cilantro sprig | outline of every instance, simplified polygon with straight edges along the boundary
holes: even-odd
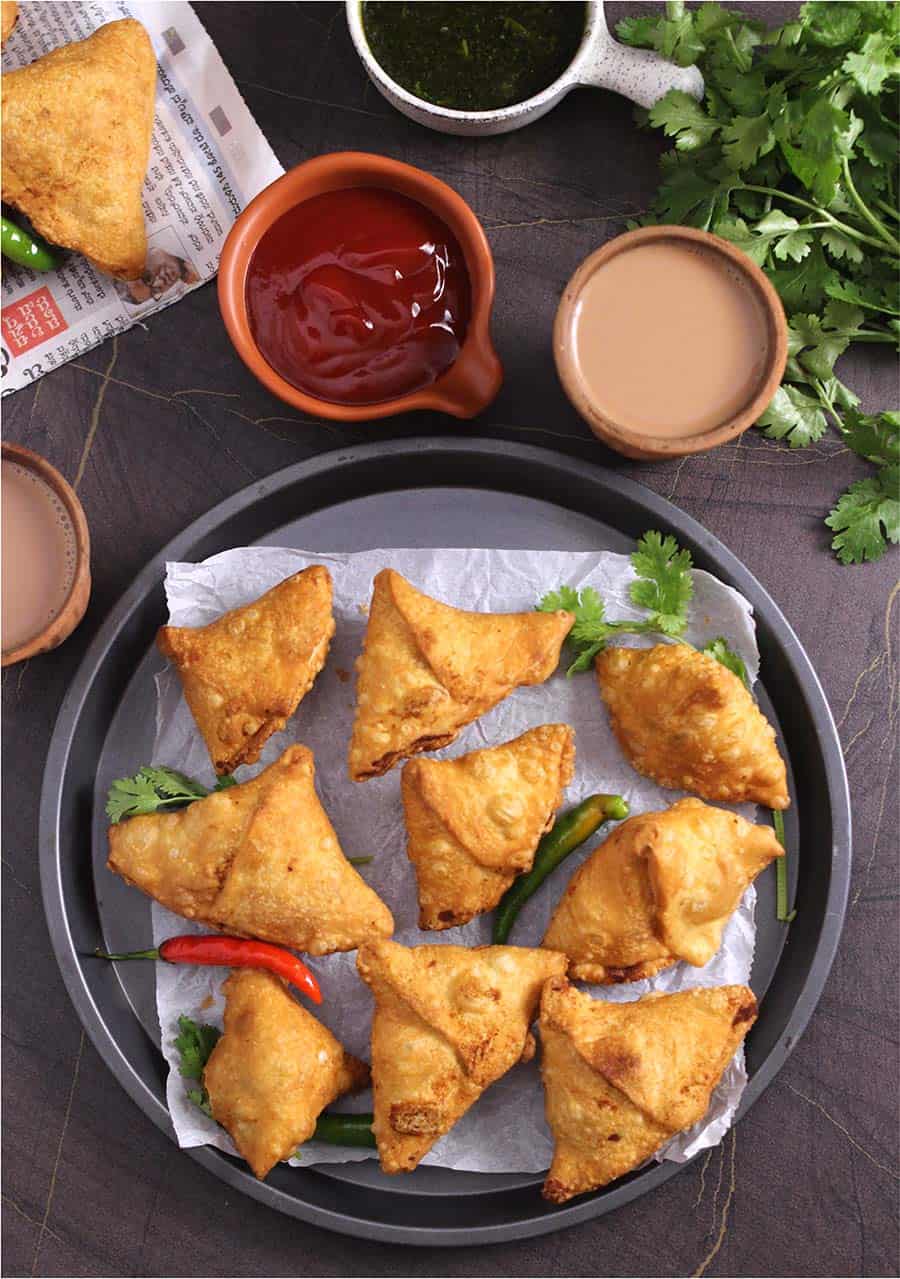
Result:
[[[185,805],[212,793],[209,789],[178,771],[162,766],[143,766],[134,776],[115,780],[111,783],[106,804],[106,814],[113,824],[130,817],[152,813],[172,807]],[[219,778],[214,789],[220,791],[237,784],[231,775]]]
[[[689,550],[680,547],[674,537],[651,529],[640,538],[630,560],[636,576],[629,588],[630,599],[638,607],[647,610],[648,617],[638,620],[606,620],[604,601],[593,587],[588,586],[579,591],[569,585],[545,594],[537,606],[538,611],[553,612],[563,608],[576,616],[567,641],[576,654],[567,671],[569,677],[590,669],[596,656],[614,636],[625,634],[657,634],[677,643],[688,643],[682,637],[687,627],[689,606],[693,595],[692,560]],[[701,650],[714,657],[747,683],[747,673],[743,662],[723,637],[717,637]]]
[[[857,344],[896,344],[900,333],[897,280],[900,269],[900,210],[898,206],[898,82],[900,78],[900,5],[873,0],[802,4],[798,16],[775,30],[712,1],[689,11],[681,0],[669,0],[664,12],[624,19],[616,30],[625,43],[651,48],[682,65],[699,65],[706,89],[702,104],[682,91],[671,91],[639,118],[674,141],[674,149],[662,158],[662,183],[648,222],[685,223],[710,230],[740,247],[766,272],[781,296],[790,322],[789,359],[783,383],[757,424],[766,436],[798,449],[815,443],[831,429],[877,469],[843,493],[825,523],[833,530],[832,547],[843,564],[880,558],[889,542],[900,541],[900,425],[894,412],[868,417],[856,413],[859,399],[834,373],[838,357]],[[890,459],[859,446],[859,436],[877,432],[892,438]]]
[[[211,1111],[208,1094],[202,1083],[204,1069],[221,1033],[218,1028],[208,1024],[197,1023],[185,1015],[178,1017],[179,1034],[174,1038],[174,1044],[180,1056],[179,1071],[184,1078],[198,1082],[200,1087],[186,1090],[188,1098],[207,1114],[211,1116]]]

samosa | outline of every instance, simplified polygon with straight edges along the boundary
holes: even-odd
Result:
[[[388,936],[394,931],[392,913],[344,857],[333,828],[315,792],[313,753],[297,744],[250,781],[211,794],[178,811],[137,816],[109,828],[109,868],[177,914],[240,935],[263,939],[315,955],[354,949],[366,939]]]
[[[256,762],[267,739],[284,727],[324,665],[335,626],[332,611],[332,581],[327,569],[317,564],[288,577],[248,605],[231,610],[204,627],[160,627],[156,646],[174,665],[181,680],[186,700],[206,743],[217,774],[228,774],[240,765]]]
[[[463,924],[478,914],[493,909],[518,874],[530,870],[540,837],[549,829],[574,771],[574,731],[564,723],[534,727],[512,741],[449,760],[414,759],[403,765],[401,785],[408,837],[407,852],[416,869],[421,929],[439,930]]]
[[[83,253],[100,271],[124,280],[137,279],[144,270],[147,246],[141,191],[148,163],[154,115],[156,59],[148,34],[138,21],[128,18],[102,26],[86,39],[58,47],[24,67],[2,75],[2,200],[25,213],[41,236],[56,245]]]
[[[542,1194],[556,1204],[605,1185],[642,1164],[672,1136],[698,1122],[708,1110],[712,1092],[756,1017],[757,1005],[752,991],[744,986],[697,988],[669,995],[649,995],[628,1004],[594,1000],[562,979],[553,979],[543,989],[540,1014],[541,1064],[547,1122],[554,1137],[554,1154]]]
[[[357,707],[349,755],[349,770],[352,780],[361,781],[383,774],[402,759],[424,751],[433,751],[452,743],[461,729],[497,704],[518,686],[541,684],[558,666],[561,646],[575,619],[570,612],[497,614],[464,611],[425,596],[394,570],[386,569],[376,575],[363,651],[357,662]]]
[[[669,788],[690,791],[705,799],[736,803],[748,801],[781,810],[789,806],[785,764],[778,750],[775,733],[741,679],[714,658],[683,644],[661,644],[648,649],[613,647],[602,651],[596,659],[596,672],[601,694],[609,709],[612,728],[628,761],[638,772]]]
[[[367,1065],[346,1052],[332,1033],[292,997],[282,980],[264,971],[234,971],[225,982],[224,1030],[207,1063],[203,1076],[213,1118],[229,1132],[237,1147],[258,1178],[263,1179],[276,1163],[288,1158],[313,1135],[320,1112],[340,1095],[366,1087],[370,1078]]]
[[[664,811],[640,814],[621,823],[575,872],[557,906],[541,944],[568,954],[570,978],[606,984],[646,979],[681,959],[695,966],[705,966],[720,947],[723,929],[749,884],[773,859],[785,853],[770,825],[755,825],[736,814],[687,797]]]
[[[564,973],[566,957],[546,951],[507,946],[469,948],[447,945],[428,945],[411,948],[381,940],[360,947],[356,967],[375,995],[371,1051],[374,1098],[374,1132],[384,1173],[412,1171],[437,1140],[451,1128],[487,1088],[521,1060],[531,1059],[535,1045],[529,1030],[545,980]]]

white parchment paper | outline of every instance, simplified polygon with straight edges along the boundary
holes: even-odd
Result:
[[[638,617],[627,596],[633,573],[627,556],[610,553],[469,549],[396,549],[325,555],[290,549],[256,547],[230,550],[198,564],[168,563],[165,584],[171,624],[200,625],[253,599],[287,576],[315,562],[327,565],[333,577],[336,630],[327,665],[283,733],[268,742],[259,764],[238,770],[238,781],[252,775],[297,740],[315,752],[317,789],[347,856],[373,856],[361,873],[392,909],[397,942],[476,945],[490,942],[491,915],[439,934],[419,931],[414,872],[406,857],[399,767],[384,777],[360,784],[348,781],[346,759],[354,710],[354,662],[361,649],[373,576],[383,567],[392,567],[433,596],[460,607],[486,611],[527,611],[543,593],[562,584],[595,586],[606,600],[609,617]],[[564,808],[597,791],[622,793],[634,813],[663,808],[681,797],[637,775],[621,755],[591,673],[565,679],[565,661],[556,675],[540,687],[518,689],[437,755],[447,757],[506,741],[543,722],[566,722],[576,729],[576,768]],[[436,1145],[423,1162],[461,1170],[488,1172],[541,1172],[549,1165],[553,1143],[543,1115],[543,1096],[536,1061],[511,1069]],[[188,1100],[173,1043],[179,1014],[222,1026],[224,970],[157,965],[157,1002],[163,1049],[169,1063],[168,1103],[180,1146],[207,1144],[235,1152],[227,1134]],[[721,951],[702,970],[680,963],[649,981],[622,986],[590,988],[595,997],[625,1002],[652,991],[748,982],[753,958],[755,890],[751,887],[725,930]],[[323,1005],[313,1011],[353,1053],[368,1060],[372,997],[355,972],[355,952],[308,960],[324,991]],[[703,571],[695,571],[689,639],[698,645],[723,634],[744,659],[751,679],[757,678],[758,658],[751,608],[742,596]],[[212,766],[172,670],[158,676],[157,730],[153,762],[172,766],[212,786]],[[727,1069],[703,1121],[667,1144],[657,1157],[681,1162],[721,1140],[731,1121],[746,1082],[742,1049]],[[510,938],[512,944],[537,945],[571,875],[600,841],[595,839],[573,855],[524,908]],[[298,1163],[343,1162],[373,1157],[371,1152],[310,1142],[302,1148]],[[194,927],[153,903],[154,943]],[[335,1109],[371,1110],[370,1092],[338,1104]],[[737,810],[752,820],[756,809],[745,805]]]

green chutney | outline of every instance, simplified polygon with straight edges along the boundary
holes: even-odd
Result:
[[[363,26],[372,54],[391,78],[419,98],[445,108],[467,111],[494,110],[527,100],[549,86],[569,66],[580,44],[586,24],[586,6],[578,2],[543,3],[538,0],[514,3],[491,0],[469,3],[462,0],[401,3],[396,0],[365,0],[362,6]]]

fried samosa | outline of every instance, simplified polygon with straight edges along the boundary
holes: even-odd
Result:
[[[531,1059],[535,1047],[529,1030],[545,980],[565,972],[565,957],[545,951],[506,946],[468,948],[446,945],[428,945],[411,948],[380,940],[360,947],[356,967],[376,996],[372,1028],[372,1077],[374,1093],[374,1132],[384,1173],[412,1171],[437,1140],[451,1128],[487,1088],[519,1061]]]
[[[203,1077],[213,1118],[226,1129],[257,1177],[263,1179],[276,1163],[292,1156],[298,1147],[312,1136],[320,1112],[341,1095],[366,1087],[370,1078],[367,1065],[346,1052],[331,1032],[293,998],[282,980],[264,971],[234,971],[225,982],[224,1032],[208,1060]]]
[[[775,732],[740,679],[714,658],[683,644],[665,644],[646,649],[614,647],[603,650],[596,659],[596,671],[601,694],[609,709],[612,727],[623,751],[634,769],[665,787],[690,791],[706,799],[736,803],[748,801],[783,810],[789,805],[785,764],[777,748]]]
[[[283,580],[250,604],[230,611],[208,625],[196,628],[163,626],[157,634],[157,647],[174,665],[181,680],[185,697],[207,746],[216,772],[225,775],[239,766],[256,762],[268,737],[282,730],[324,665],[335,626],[332,611],[332,580],[326,567],[314,565]]]
[[[389,936],[394,928],[390,911],[345,858],[331,824],[315,793],[313,754],[305,747],[296,744],[250,781],[213,793],[176,812],[138,816],[109,828],[109,868],[177,914],[238,934],[278,943],[315,955],[354,949],[365,939]]]
[[[39,233],[53,244],[85,254],[99,270],[122,280],[136,279],[144,270],[147,247],[141,191],[148,163],[155,103],[156,59],[148,34],[138,21],[128,18],[102,26],[86,39],[54,49],[27,66],[2,75],[2,199],[25,214]]]
[[[554,1156],[543,1190],[544,1197],[557,1204],[607,1184],[643,1163],[674,1134],[690,1127],[706,1114],[714,1088],[756,1017],[757,1008],[754,994],[745,986],[699,988],[668,995],[649,995],[628,1004],[593,1000],[561,978],[546,983],[540,1004],[541,1064],[547,1122],[554,1136]]]
[[[421,929],[439,930],[464,924],[478,914],[493,909],[519,873],[530,870],[541,835],[550,828],[574,769],[574,731],[565,724],[550,724],[532,729],[506,744],[469,753],[454,760],[413,759],[403,766],[401,786],[408,835],[407,852],[416,869]]]
[[[14,28],[18,14],[18,5],[16,0],[0,0],[0,45],[4,44]]]
[[[401,759],[423,751],[434,751],[452,743],[461,729],[500,702],[517,686],[543,683],[556,670],[563,642],[574,621],[573,614],[561,610],[555,613],[490,614],[464,611],[425,596],[393,570],[384,569],[375,578],[363,653],[357,660],[357,707],[349,755],[350,778],[358,782],[386,773]]]
[[[542,944],[569,956],[569,977],[604,985],[645,979],[680,960],[703,967],[719,949],[723,930],[748,885],[773,859],[785,853],[770,825],[754,825],[737,815],[688,797],[664,811],[640,814],[621,823],[576,871],[554,913]]]

